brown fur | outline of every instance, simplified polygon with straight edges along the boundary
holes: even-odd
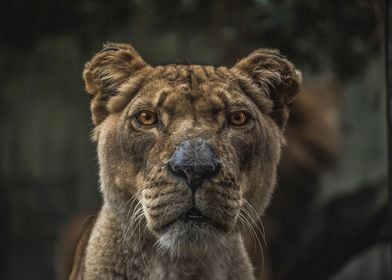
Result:
[[[75,217],[63,227],[61,236],[55,250],[55,266],[56,280],[63,280],[68,279],[72,268],[76,271],[78,268],[84,253],[85,244],[87,244],[91,230],[94,224],[96,215],[87,215],[91,213],[84,212]]]
[[[84,221],[83,232],[81,233],[74,252],[74,257],[72,265],[72,269],[70,273],[70,279],[82,279],[81,275],[82,276],[84,272],[84,264],[87,245],[93,228],[96,220],[94,216],[91,216]]]
[[[288,116],[288,105],[298,91],[301,77],[292,64],[274,50],[257,50],[231,68],[193,65],[172,65],[152,67],[145,62],[131,46],[122,44],[109,44],[86,65],[84,73],[86,89],[91,95],[91,108],[94,122],[96,126],[94,136],[97,142],[101,185],[104,201],[103,207],[91,233],[83,258],[83,270],[72,274],[72,279],[159,279],[254,279],[252,268],[244,244],[241,228],[252,231],[251,226],[268,205],[275,183],[276,171],[284,139],[282,131]],[[165,165],[178,144],[184,139],[204,138],[222,162],[222,167],[217,175],[203,182],[194,195],[184,182],[168,172]],[[214,224],[189,224],[176,219],[192,207],[192,203],[196,204],[205,217],[209,218]],[[155,126],[145,127],[134,118],[140,110],[154,111],[160,120]],[[227,122],[227,116],[237,110],[246,111],[251,117],[244,125],[236,127]]]

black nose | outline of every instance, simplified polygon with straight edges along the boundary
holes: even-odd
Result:
[[[191,140],[185,140],[178,145],[168,162],[168,167],[172,174],[185,180],[187,184],[192,190],[196,190],[204,180],[216,175],[219,171],[221,164],[219,160],[205,140],[198,138]]]

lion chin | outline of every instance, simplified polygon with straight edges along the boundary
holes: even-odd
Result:
[[[225,235],[227,234],[219,224],[211,219],[201,214],[202,213],[194,208],[170,223],[164,226],[160,232],[156,244],[158,249],[162,251],[170,254],[173,256],[179,256],[183,257],[197,255],[201,255],[205,254],[206,250],[212,247],[218,247],[224,245],[223,242]]]

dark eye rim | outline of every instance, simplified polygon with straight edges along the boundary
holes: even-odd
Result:
[[[240,127],[247,125],[251,120],[254,120],[254,118],[251,113],[245,110],[236,110],[227,114],[227,121],[231,126]],[[237,113],[243,113],[246,117],[246,119],[244,123],[239,125],[235,124],[230,121],[230,117]]]
[[[159,121],[158,118],[158,114],[154,111],[146,109],[141,109],[134,113],[131,117],[140,125],[146,127],[152,127],[157,125]],[[140,119],[141,114],[143,113],[146,112],[150,113],[155,116],[155,121],[151,124],[147,124],[143,123]]]

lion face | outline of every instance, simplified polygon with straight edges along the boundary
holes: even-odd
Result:
[[[130,224],[137,222],[145,223],[148,232],[155,236],[160,247],[178,252],[191,246],[195,249],[222,241],[227,236],[238,231],[239,220],[246,219],[246,206],[261,214],[267,205],[274,186],[277,166],[283,141],[282,129],[287,118],[287,104],[297,91],[300,79],[293,66],[276,52],[268,50],[255,52],[232,68],[191,65],[174,65],[151,67],[144,62],[130,45],[109,45],[87,64],[84,74],[87,90],[93,97],[91,105],[96,132],[102,189],[105,201],[122,222],[127,230]]]

